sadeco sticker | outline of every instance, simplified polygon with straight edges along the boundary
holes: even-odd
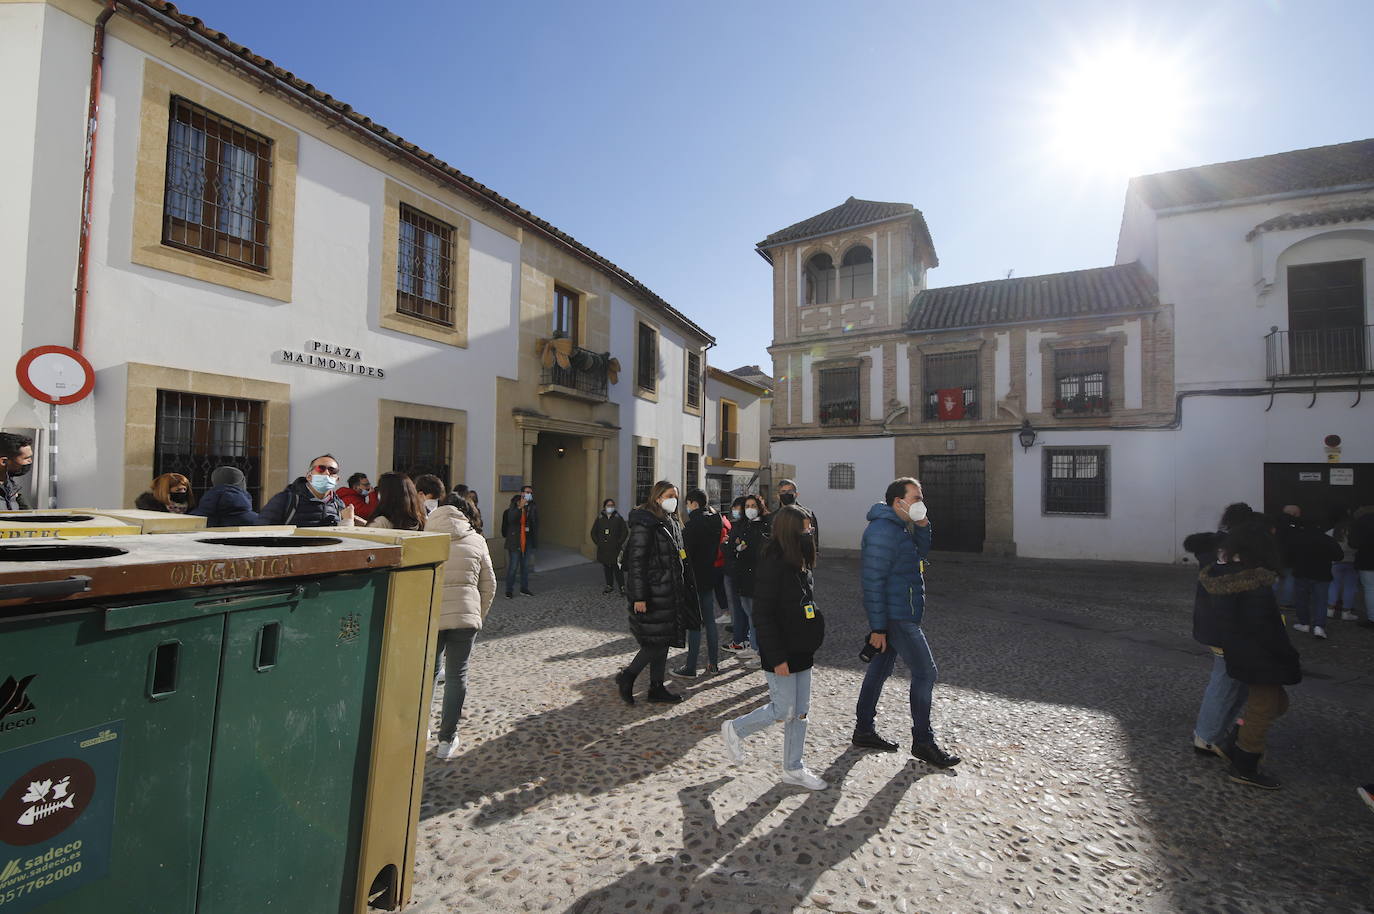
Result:
[[[121,721],[111,723],[0,753],[0,870],[0,909],[9,914],[30,910],[108,874],[115,807],[115,791],[121,747]]]

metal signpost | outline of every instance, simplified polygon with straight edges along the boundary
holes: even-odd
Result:
[[[26,352],[17,363],[16,372],[20,386],[35,399],[49,404],[49,491],[48,508],[57,508],[58,407],[80,401],[92,392],[95,381],[94,371],[88,360],[76,350],[62,346],[51,345],[37,347]]]

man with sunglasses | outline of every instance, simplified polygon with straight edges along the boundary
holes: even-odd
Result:
[[[305,527],[351,526],[354,521],[352,508],[346,505],[336,492],[339,484],[339,464],[333,455],[325,454],[312,460],[306,475],[299,477],[284,490],[273,497],[259,514],[263,525],[290,525]]]

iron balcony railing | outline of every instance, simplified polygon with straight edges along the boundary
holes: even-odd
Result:
[[[1296,331],[1283,331],[1273,328],[1265,338],[1266,346],[1267,380],[1274,380],[1298,377],[1347,377],[1374,373],[1374,325]]]
[[[723,460],[737,460],[741,459],[740,440],[740,434],[736,432],[724,432],[720,434],[718,445],[719,457]]]
[[[608,395],[608,379],[607,366],[601,354],[579,347],[574,349],[570,356],[570,366],[565,369],[555,363],[552,367],[543,368],[541,374],[541,385],[559,387],[572,390],[589,397],[605,399]]]

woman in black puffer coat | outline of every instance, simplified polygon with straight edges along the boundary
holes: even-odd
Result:
[[[685,646],[687,630],[701,627],[700,611],[691,574],[686,567],[686,553],[677,516],[679,501],[676,487],[669,481],[656,482],[646,503],[632,511],[629,517],[629,538],[625,548],[626,593],[630,602],[629,627],[640,646],[638,654],[616,678],[621,698],[632,705],[635,679],[646,666],[650,669],[650,687],[647,698],[651,702],[675,703],[682,700],[682,696],[668,691],[664,685],[668,648]]]
[[[1234,748],[1228,753],[1231,763],[1229,774],[1233,781],[1266,789],[1278,789],[1279,782],[1257,770],[1271,725],[1288,710],[1288,699],[1284,687],[1301,681],[1300,657],[1289,641],[1273,588],[1280,556],[1264,522],[1249,521],[1229,531],[1219,544],[1217,563],[1202,570],[1199,579],[1219,624],[1219,632],[1228,676],[1248,686],[1248,698]]]

